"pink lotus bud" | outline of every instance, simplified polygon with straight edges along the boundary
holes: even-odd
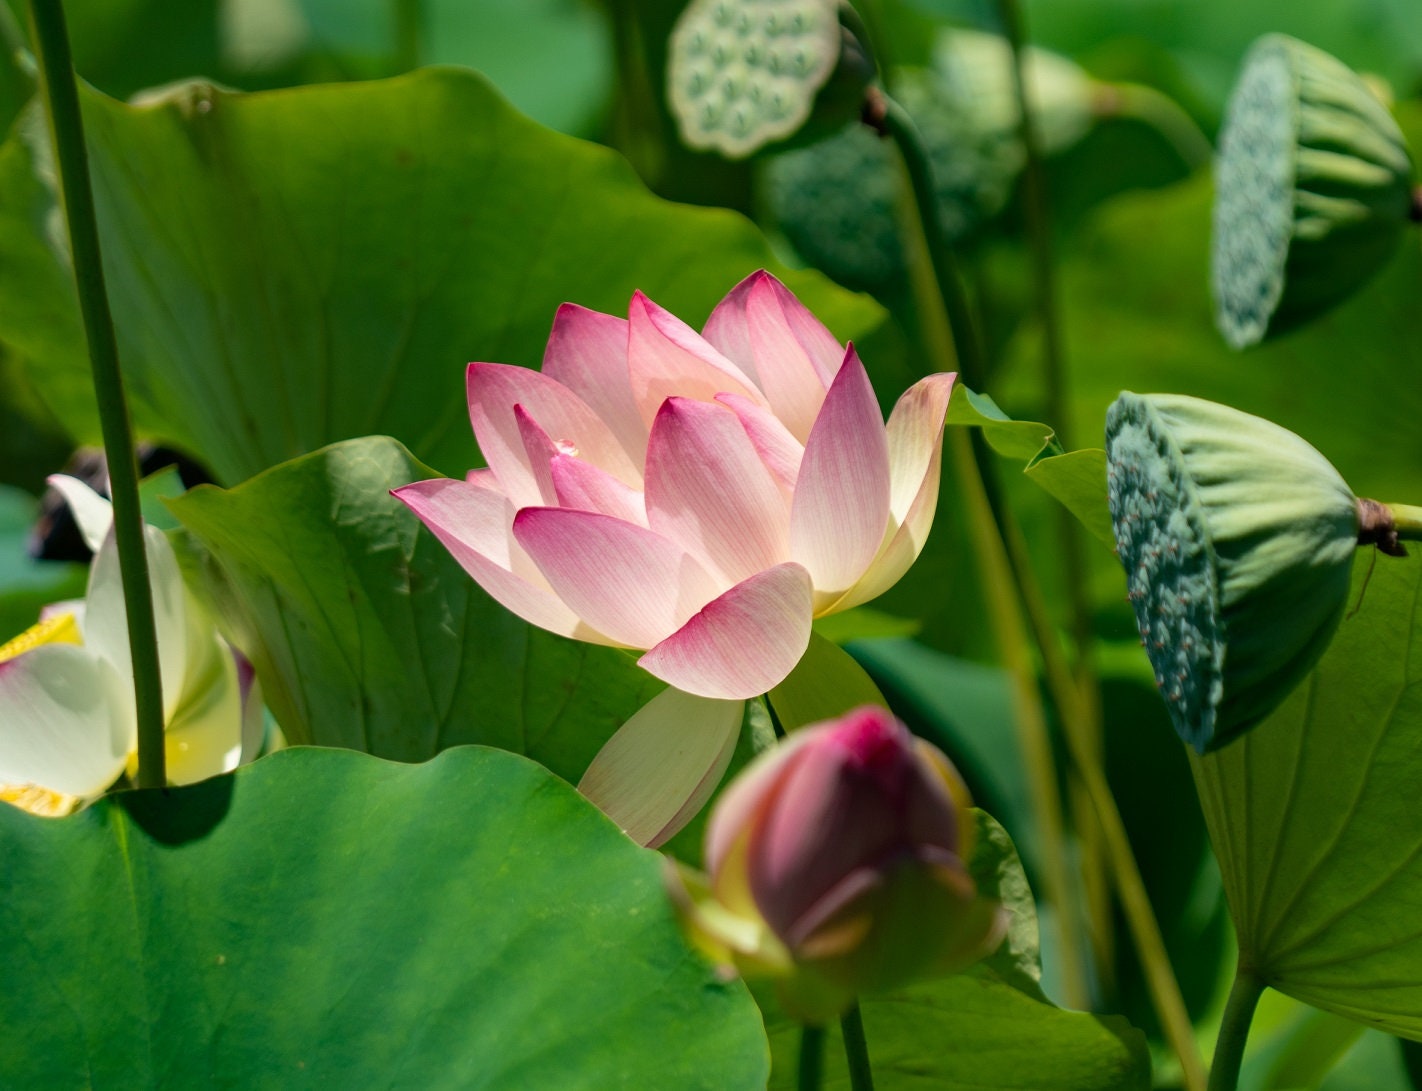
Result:
[[[996,902],[979,897],[966,865],[972,849],[973,822],[966,788],[941,751],[915,738],[884,709],[865,706],[837,720],[805,728],[752,764],[720,799],[708,824],[706,854],[710,877],[699,900],[689,884],[677,897],[689,929],[708,952],[744,971],[779,975],[783,1002],[797,1016],[814,1022],[838,1014],[861,992],[887,988],[923,976],[960,970],[990,952],[1003,937],[1006,921]]]

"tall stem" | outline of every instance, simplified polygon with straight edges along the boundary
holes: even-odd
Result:
[[[424,13],[422,0],[393,0],[395,59],[396,73],[410,72],[419,67],[422,58]]]
[[[1033,795],[1035,814],[1043,837],[1042,874],[1046,896],[1057,910],[1062,942],[1060,946],[1065,996],[1069,1006],[1088,1008],[1090,995],[1079,941],[1082,927],[1073,893],[1060,794],[1046,716],[1013,583],[984,474],[987,458],[963,429],[951,429],[947,435],[948,451],[986,600],[995,646],[1011,680],[1015,724]],[[896,143],[915,200],[907,248],[927,259],[929,269],[920,268],[912,275],[921,341],[927,347],[952,344],[961,378],[970,385],[969,374],[982,374],[981,356],[959,274],[945,243],[929,161],[913,122],[896,102],[880,95],[865,116]]]
[[[997,0],[999,17],[1012,54],[1013,85],[1018,107],[1018,135],[1026,156],[1023,184],[1024,216],[1031,261],[1033,290],[1043,348],[1043,380],[1047,414],[1063,446],[1071,447],[1067,365],[1055,272],[1051,210],[1042,139],[1027,83],[1024,20],[1017,0]],[[1075,728],[1083,732],[1085,745],[1100,759],[1102,743],[1099,685],[1092,654],[1093,638],[1082,528],[1065,506],[1056,505],[1056,534],[1070,616],[1076,665],[1075,678],[1082,715]],[[1070,786],[1079,833],[1083,844],[1083,868],[1099,972],[1105,974],[1109,968],[1110,907],[1100,835],[1079,782],[1073,780]]]
[[[873,1091],[873,1080],[860,1008],[857,1001],[841,1019],[841,1028],[851,1087],[852,1091]]]
[[[985,465],[961,429],[951,429],[947,437],[978,567],[986,589],[989,619],[1000,654],[1011,677],[1020,738],[1042,826],[1047,894],[1061,916],[1064,972],[1069,998],[1074,988],[1086,1004],[1085,974],[1074,942],[1079,932],[1066,863],[1062,814],[1042,704],[1028,650],[1027,629],[1003,530],[1006,512],[992,505]],[[1193,1030],[1116,803],[1082,726],[1083,701],[1064,669],[1048,671],[1072,759],[1100,825],[1103,844],[1157,1015],[1181,1065],[1187,1091],[1205,1091],[1204,1070],[1194,1042]],[[912,148],[918,134],[912,124],[894,124],[900,112],[888,101],[881,103],[882,130],[897,142],[917,200],[932,197],[931,166],[920,148]],[[921,326],[952,324],[954,314],[968,315],[954,267],[941,259],[932,265],[948,274],[939,284],[940,299],[924,292],[916,296]],[[932,211],[920,207],[913,224],[930,254],[947,251],[934,204]],[[972,333],[954,328],[951,338],[961,356],[979,361]],[[1049,633],[1036,634],[1045,660],[1060,666],[1062,654]],[[1018,574],[1022,587],[1036,587],[1029,567]],[[945,339],[931,328],[922,338],[927,345]],[[875,122],[874,112],[866,110],[866,121]],[[912,177],[925,170],[928,178]]]
[[[156,633],[138,488],[137,465],[111,314],[108,305],[77,90],[61,0],[30,0],[29,8],[45,100],[49,112],[81,312],[87,340],[111,487],[114,525],[128,625],[138,724],[138,786],[161,787],[166,783],[162,694]]]
[[[797,1074],[797,1091],[820,1091],[822,1084],[825,1029],[822,1025],[804,1024],[801,1029]]]
[[[1235,980],[1228,998],[1209,1076],[1208,1091],[1236,1091],[1249,1028],[1258,1002],[1265,986],[1261,979],[1250,971],[1241,967],[1236,972]]]

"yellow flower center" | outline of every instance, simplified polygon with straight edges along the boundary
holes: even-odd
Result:
[[[43,817],[63,817],[74,812],[81,802],[79,798],[35,785],[0,785],[0,802],[8,803],[28,812]]]
[[[40,646],[59,643],[82,644],[82,636],[74,614],[66,613],[58,614],[36,624],[0,647],[0,663],[16,658]]]

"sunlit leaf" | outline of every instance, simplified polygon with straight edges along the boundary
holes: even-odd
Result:
[[[424,765],[404,766],[343,752],[298,748],[191,788],[118,795],[66,820],[41,819],[0,806],[0,862],[7,884],[0,948],[10,979],[0,994],[0,1083],[7,1087],[153,1086],[605,1088],[614,1086],[732,1088],[765,1086],[765,1042],[753,1005],[741,985],[721,983],[681,940],[662,889],[658,857],[633,845],[574,790],[525,758],[466,747]]]

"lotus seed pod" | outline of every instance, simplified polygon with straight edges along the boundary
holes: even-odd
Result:
[[[806,139],[818,138],[858,116],[864,91],[875,74],[875,66],[856,31],[857,17],[837,0],[692,0],[677,20],[669,44],[667,75],[668,102],[687,147],[718,152],[728,158],[744,158],[766,146],[801,134]]]
[[[1357,499],[1333,466],[1302,438],[1266,420],[1214,403],[1190,397],[1122,393],[1107,413],[1108,496],[1114,531],[1142,641],[1178,734],[1201,754],[1223,745],[1267,716],[1310,670],[1325,649],[1344,610],[1360,528]]]
[[[1217,325],[1229,345],[1240,349],[1299,324],[1348,297],[1381,267],[1397,244],[1412,212],[1411,163],[1401,131],[1387,110],[1363,80],[1335,58],[1307,44],[1282,35],[1268,35],[1252,46],[1228,105],[1217,158],[1211,265]]]

